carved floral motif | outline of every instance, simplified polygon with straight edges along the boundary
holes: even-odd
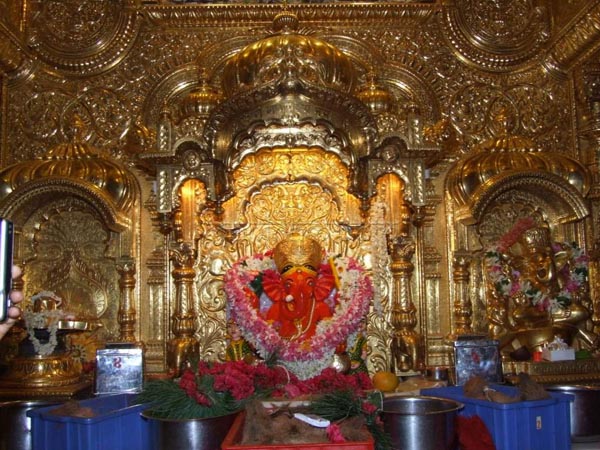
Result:
[[[548,11],[529,0],[496,0],[492,1],[480,0],[455,1],[444,11],[446,32],[455,49],[469,62],[484,69],[494,71],[504,71],[528,64],[550,36],[550,23]]]

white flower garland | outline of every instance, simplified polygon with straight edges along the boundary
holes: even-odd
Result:
[[[576,243],[555,243],[556,250],[566,250],[569,255],[569,262],[562,271],[563,279],[561,291],[553,299],[534,286],[527,280],[522,281],[518,271],[511,270],[498,248],[494,247],[487,251],[485,255],[485,263],[488,270],[488,275],[497,293],[507,299],[520,294],[524,295],[532,305],[551,313],[556,313],[568,306],[572,300],[572,295],[581,291],[588,277],[588,258]]]
[[[49,310],[40,312],[24,311],[23,314],[29,339],[32,342],[35,354],[42,356],[47,356],[52,354],[58,344],[57,335],[59,321],[63,317],[64,313],[59,310]],[[46,329],[49,333],[49,341],[43,345],[35,335],[35,329]]]
[[[381,273],[384,267],[389,267],[390,258],[387,248],[387,237],[391,230],[390,224],[386,223],[385,218],[387,207],[385,203],[378,198],[371,207],[369,221],[370,225],[371,256],[372,254],[372,268],[375,282],[374,285],[373,310],[378,317],[383,317],[383,298],[381,280],[386,275]]]
[[[48,310],[37,312],[26,310],[23,315],[29,339],[32,342],[35,353],[41,356],[47,356],[52,354],[58,344],[57,334],[59,321],[65,316],[64,312],[60,310]],[[31,297],[32,303],[43,298],[49,298],[55,301],[59,306],[63,301],[58,295],[51,291],[42,291]],[[35,329],[40,330],[47,330],[49,333],[49,341],[43,345],[35,335]]]

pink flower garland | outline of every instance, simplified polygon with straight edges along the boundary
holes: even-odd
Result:
[[[241,259],[227,272],[224,278],[225,284],[224,288],[228,298],[231,317],[239,326],[244,336],[257,350],[261,356],[267,357],[275,353],[281,363],[304,372],[295,374],[302,378],[314,376],[330,363],[322,360],[331,358],[337,346],[345,341],[350,335],[358,330],[362,319],[367,315],[374,292],[372,284],[364,269],[353,258],[335,258],[335,264],[343,268],[342,285],[338,293],[339,301],[331,318],[325,319],[318,323],[315,335],[309,340],[300,342],[284,340],[276,331],[271,324],[262,318],[253,306],[256,296],[249,285],[260,273],[253,268],[258,266],[275,270],[275,265],[269,253]]]
[[[583,289],[588,277],[588,270],[589,258],[576,243],[561,243],[556,242],[552,244],[554,252],[565,251],[569,254],[569,261],[558,274],[562,283],[562,288],[555,298],[550,298],[526,280],[521,280],[521,275],[519,271],[509,269],[503,255],[505,251],[519,239],[520,235],[535,225],[532,219],[526,218],[520,220],[510,231],[499,240],[498,244],[487,251],[485,255],[485,261],[490,279],[497,293],[507,299],[521,293],[535,306],[544,311],[556,312],[570,304],[573,296]]]
[[[505,252],[519,240],[523,233],[532,228],[536,225],[534,220],[530,217],[526,217],[517,221],[513,227],[505,234],[501,237],[498,243],[497,247],[500,252]]]

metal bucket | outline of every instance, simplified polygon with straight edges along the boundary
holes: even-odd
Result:
[[[450,399],[423,396],[402,397],[388,398],[383,401],[382,416],[385,431],[390,434],[394,450],[455,450],[457,446],[455,423],[457,412],[465,406],[461,403]]]
[[[200,419],[194,419],[176,420],[156,418],[152,416],[150,412],[146,411],[142,413],[142,418],[148,422],[148,437],[149,441],[146,447],[149,450],[220,450],[222,441],[224,440],[238,413],[215,417]]]
[[[545,386],[545,389],[552,392],[557,392],[574,395],[574,400],[570,405],[570,414],[571,438],[572,442],[591,442],[600,441],[600,386],[590,385],[552,385],[550,386]]]
[[[56,400],[34,400],[28,401],[15,400],[0,403],[0,450],[32,450],[31,425],[31,419],[27,416],[27,412],[32,409],[39,407],[50,406],[61,402]]]

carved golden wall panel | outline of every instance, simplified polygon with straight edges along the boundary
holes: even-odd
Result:
[[[296,232],[316,237],[331,254],[340,254],[357,257],[369,268],[379,289],[378,306],[374,305],[369,323],[371,351],[369,357],[369,366],[373,368],[387,367],[389,363],[388,353],[391,330],[390,316],[384,314],[388,304],[388,288],[385,281],[389,271],[384,261],[374,258],[375,250],[382,252],[381,245],[382,231],[389,227],[390,218],[381,211],[375,226],[365,223],[357,237],[350,237],[347,226],[348,216],[361,226],[357,199],[351,199],[344,188],[347,183],[347,170],[335,155],[316,149],[288,149],[247,156],[234,174],[236,196],[224,204],[223,224],[237,226],[232,243],[224,239],[224,231],[215,225],[215,217],[208,213],[202,215],[203,235],[199,243],[198,274],[195,284],[198,296],[195,306],[201,325],[198,331],[201,355],[223,357],[225,346],[225,323],[226,301],[222,285],[222,278],[225,272],[237,259],[269,250],[286,235]],[[237,217],[238,223],[229,222],[226,217]],[[256,179],[263,180],[258,186]]]
[[[297,192],[289,192],[288,208],[282,209],[282,215],[287,209],[292,216],[288,218],[281,218],[276,222],[286,225],[287,229],[279,229],[277,238],[281,238],[283,233],[293,231],[290,227],[304,227],[311,223],[330,223],[334,221],[350,226],[358,226],[362,223],[357,199],[347,193],[349,173],[335,154],[316,149],[277,149],[270,151],[262,151],[255,155],[249,155],[233,175],[235,196],[224,205],[225,211],[223,220],[225,224],[237,221],[239,226],[243,226],[243,221],[247,220],[242,212],[244,200],[248,200],[252,192],[261,189],[255,181],[260,180],[263,185],[290,180],[303,179],[307,182],[299,186]],[[311,200],[311,182],[315,179],[331,192],[333,204],[337,204],[338,216],[331,216],[328,210],[314,209],[309,205],[301,203]],[[267,225],[272,219],[259,211],[255,211],[254,223],[261,222]],[[266,237],[266,242],[279,242],[273,239],[274,235]],[[267,248],[255,248],[254,252],[265,250]],[[307,217],[302,217],[302,210]]]
[[[196,170],[184,154],[210,159],[206,149],[215,148],[232,161],[230,198],[222,203],[223,214],[215,213],[210,192],[198,204],[198,223],[182,234],[199,239],[194,298],[202,353],[212,356],[223,355],[225,301],[221,277],[237,258],[268,248],[284,234],[298,228],[322,238],[330,250],[364,257],[387,254],[370,262],[381,294],[382,315],[373,310],[369,325],[372,348],[371,368],[389,365],[392,277],[385,239],[391,216],[383,211],[381,196],[362,198],[349,191],[374,180],[348,180],[364,161],[351,161],[350,154],[364,156],[390,137],[405,143],[397,160],[381,151],[375,168],[419,181],[401,192],[420,204],[412,206],[403,230],[416,240],[412,289],[418,320],[417,329],[427,336],[431,362],[446,362],[444,338],[461,329],[485,330],[483,279],[476,255],[492,236],[502,232],[506,217],[530,212],[534,206],[556,226],[557,237],[580,240],[591,253],[599,235],[597,150],[600,144],[598,66],[600,2],[447,0],[436,2],[290,4],[307,36],[324,40],[346,54],[356,73],[356,91],[368,92],[370,71],[387,100],[372,110],[354,97],[344,110],[334,103],[343,99],[340,93],[305,88],[314,98],[293,103],[289,112],[274,100],[260,105],[261,90],[234,99],[220,110],[225,115],[186,117],[188,95],[203,84],[198,72],[204,68],[208,85],[219,93],[226,60],[247,45],[274,33],[270,24],[283,5],[219,5],[150,3],[128,0],[92,2],[80,16],[80,1],[56,0],[45,2],[0,2],[1,148],[3,165],[44,157],[49,148],[74,139],[76,116],[86,124],[82,139],[131,169],[143,183],[140,216],[120,239],[72,198],[72,211],[63,204],[48,205],[26,221],[23,251],[31,266],[26,293],[48,284],[91,300],[95,316],[105,318],[108,335],[117,336],[118,272],[108,259],[126,254],[136,262],[136,337],[146,343],[151,371],[164,370],[166,342],[171,338],[176,297],[169,253],[173,244],[171,209],[181,206],[174,192],[169,204],[154,204],[161,192],[156,168],[162,164],[179,183]],[[563,154],[578,160],[593,173],[590,191],[581,195],[553,179],[494,185],[479,204],[477,198],[449,196],[447,180],[457,159],[470,157],[484,142],[502,142],[514,136],[532,141],[534,151]],[[273,130],[289,123],[307,125],[318,114],[329,120],[303,133],[318,142],[313,147],[300,139],[289,147],[273,140]],[[93,229],[103,238],[88,252],[78,253],[78,239]],[[50,230],[70,237],[53,248]],[[333,125],[343,128],[346,113],[352,132],[343,137]],[[592,270],[591,291],[598,296],[598,270]],[[160,131],[171,114],[169,143]],[[251,106],[236,123],[234,112],[247,103]],[[474,213],[475,224],[460,223],[466,212]],[[422,132],[427,128],[436,130],[434,144]],[[60,279],[59,267],[71,274],[69,284]],[[425,167],[409,165],[416,157],[428,162]],[[232,128],[203,130],[225,123]],[[507,119],[501,126],[496,119],[501,112]],[[70,221],[83,228],[64,229]],[[320,105],[314,92],[323,94]]]
[[[446,33],[455,49],[466,62],[485,70],[502,71],[518,69],[525,64],[531,64],[539,53],[542,46],[550,37],[550,15],[547,7],[536,2],[518,1],[488,2],[484,0],[468,0],[464,1],[450,1],[446,2],[444,23],[446,27]]]
[[[87,4],[82,9],[78,2],[58,1],[39,2],[23,1],[29,7],[27,12],[29,20],[27,37],[29,46],[39,58],[57,70],[80,75],[93,75],[115,65],[126,53],[132,44],[137,32],[139,21],[138,17],[127,10],[129,0],[119,0],[110,2],[94,2]]]

